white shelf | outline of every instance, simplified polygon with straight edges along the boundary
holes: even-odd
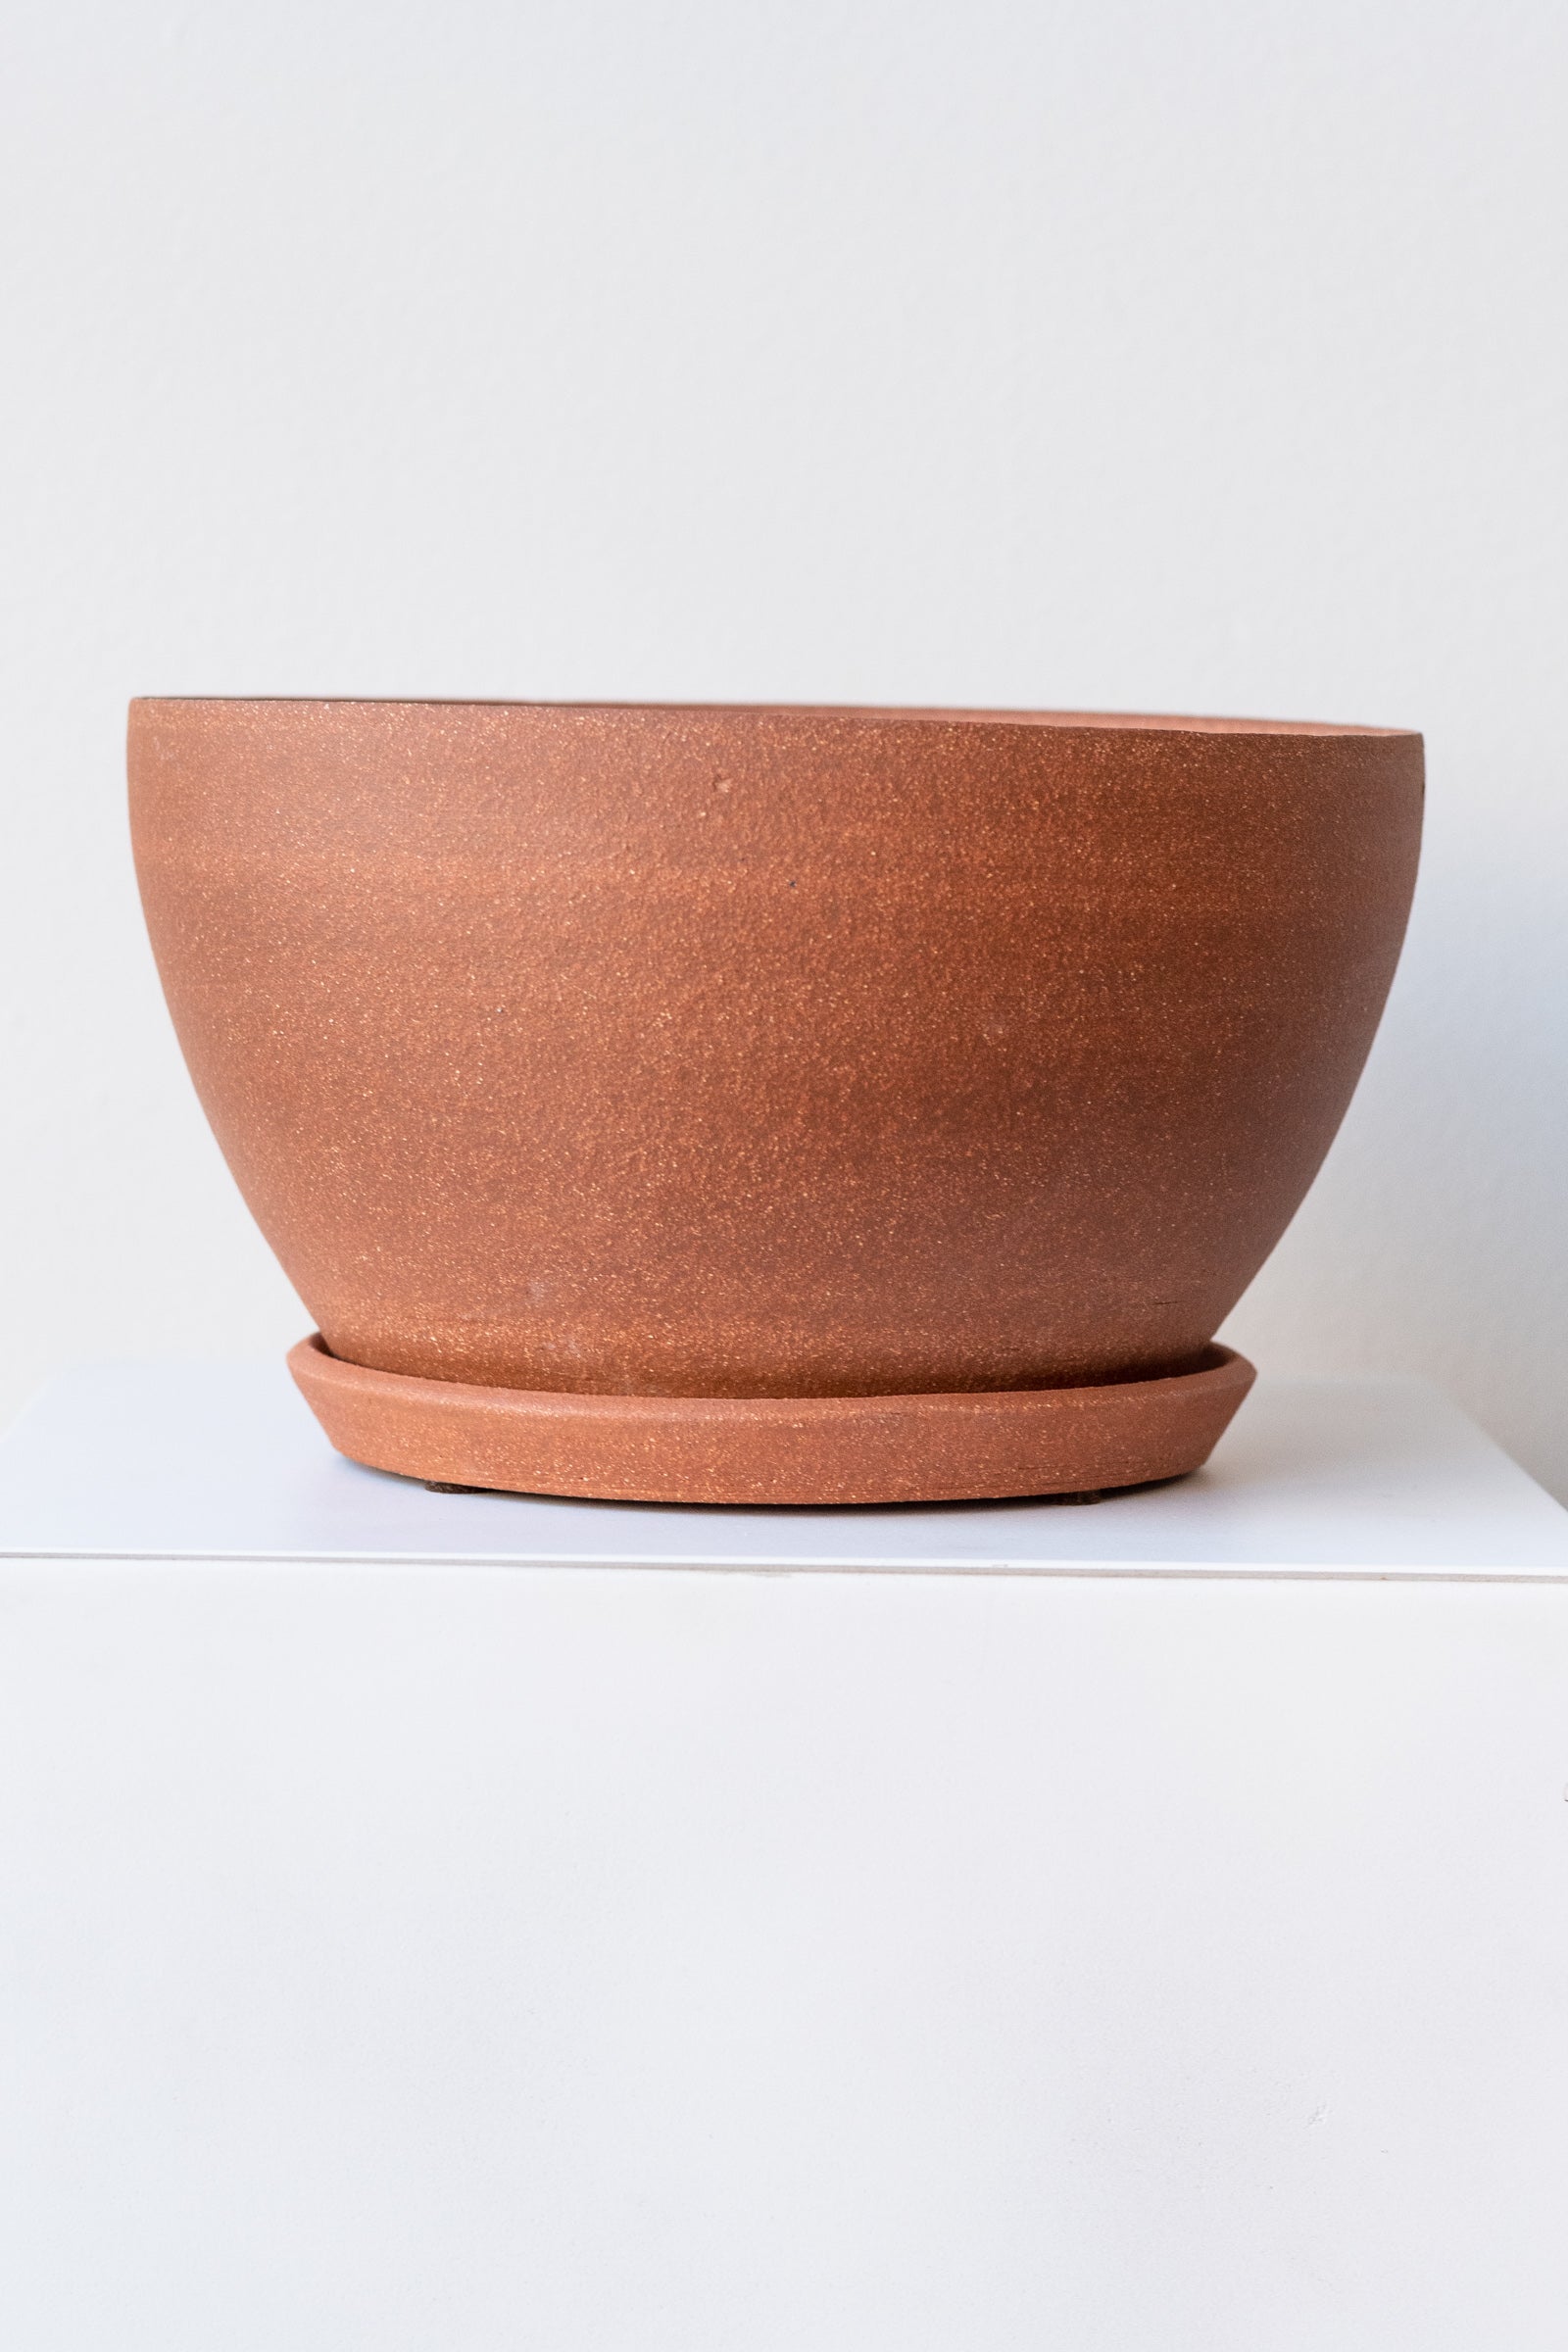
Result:
[[[1265,1380],[1201,1478],[1089,1508],[1024,1505],[771,1515],[441,1495],[335,1461],[277,1366],[116,1367],[57,1383],[0,1449],[0,2343],[65,2352],[1561,2352],[1568,2300],[1568,1518],[1433,1391],[1402,1382]],[[872,1566],[906,1575],[749,1573]]]
[[[333,1455],[279,1363],[117,1364],[81,1368],[53,1382],[0,1445],[0,1555],[621,1565],[1006,1572],[1171,1571],[1568,1576],[1568,1515],[1437,1391],[1416,1380],[1261,1378],[1206,1470],[1186,1481],[1083,1506],[1029,1502],[814,1510],[711,1509],[430,1493],[417,1484],[361,1468]]]

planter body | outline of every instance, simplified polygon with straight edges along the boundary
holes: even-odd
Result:
[[[1292,1216],[1335,1134],[1369,1047],[1396,960],[1416,867],[1422,744],[1410,733],[1215,722],[798,710],[186,700],[131,707],[132,823],[143,900],[169,1002],[200,1098],[247,1201],[319,1326],[328,1357],[392,1376],[538,1395],[719,1399],[906,1397],[1147,1383],[1211,1368],[1210,1338]]]

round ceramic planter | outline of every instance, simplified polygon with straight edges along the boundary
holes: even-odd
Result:
[[[1415,872],[1423,783],[1420,737],[1396,731],[1230,721],[948,711],[170,699],[131,707],[132,825],[143,899],[169,1003],[202,1102],[245,1197],[320,1329],[290,1360],[333,1443],[362,1462],[441,1483],[683,1501],[824,1503],[1093,1491],[1182,1474],[1203,1461],[1251,1377],[1211,1336],[1283,1231],[1334,1137],[1372,1039],[1397,956]]]

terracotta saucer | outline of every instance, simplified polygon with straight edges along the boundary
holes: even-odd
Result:
[[[1233,1350],[1211,1345],[1198,1368],[1180,1375],[1093,1387],[846,1397],[750,1398],[600,1395],[527,1391],[448,1382],[368,1369],[334,1358],[315,1334],[289,1353],[292,1375],[337,1450],[362,1464],[435,1484],[567,1496],[716,1504],[866,1504],[1096,1493],[1182,1476],[1203,1464],[1254,1380],[1253,1366]]]

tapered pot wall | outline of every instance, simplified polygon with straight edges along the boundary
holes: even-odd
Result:
[[[335,1360],[394,1377],[540,1396],[741,1399],[908,1397],[1146,1383],[1200,1371],[1212,1334],[1286,1226],[1336,1132],[1371,1041],[1399,950],[1415,869],[1421,804],[1420,738],[1392,732],[975,714],[330,702],[151,701],[132,706],[129,762],[137,869],[167,995],[195,1082],[228,1162]]]

